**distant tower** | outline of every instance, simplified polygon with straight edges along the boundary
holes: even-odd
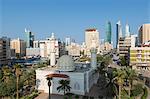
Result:
[[[128,24],[126,24],[125,29],[125,34],[126,32],[125,36],[128,37],[130,36],[130,28]]]
[[[28,48],[32,47],[31,48],[33,47],[34,35],[33,33],[25,28],[25,33],[26,37],[25,42],[26,40],[26,47]]]
[[[85,32],[85,43],[88,49],[90,49],[90,48],[92,44],[92,38],[94,37],[96,45],[96,47],[99,47],[99,33],[97,29],[93,28],[89,29],[86,29]]]
[[[116,24],[116,49],[118,45],[119,38],[122,37],[122,29],[120,19]]]
[[[91,50],[90,49],[91,53],[91,66],[92,68],[96,68],[97,66],[97,53],[96,44],[96,40],[94,39],[92,39]]]
[[[69,37],[65,38],[65,42],[66,46],[70,45],[71,43],[71,39],[72,38]]]
[[[50,41],[50,48],[51,46],[50,51],[50,66],[54,66],[56,61],[55,52],[56,54],[55,44],[56,40],[54,34],[55,33],[52,33]]]
[[[108,21],[106,27],[106,42],[109,42],[111,45],[111,23],[112,22]]]

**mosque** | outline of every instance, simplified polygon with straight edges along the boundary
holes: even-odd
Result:
[[[97,51],[95,45],[95,40],[93,39],[91,47],[91,62],[87,63],[88,62],[82,62],[74,61],[72,57],[68,55],[64,55],[59,58],[56,63],[55,52],[55,45],[54,43],[56,39],[55,40],[54,34],[52,34],[51,39],[51,46],[50,53],[51,51],[50,60],[50,66],[44,67],[45,68],[40,68],[36,70],[36,88],[41,91],[43,91],[46,93],[50,92],[49,91],[48,82],[46,78],[46,75],[54,74],[61,75],[67,75],[69,80],[70,80],[70,86],[71,88],[70,93],[72,93],[80,95],[84,95],[89,92],[93,84],[97,83],[98,77],[98,73],[95,72],[95,70],[97,66],[96,55]],[[60,76],[58,77],[53,77],[51,81],[51,85],[50,90],[51,94],[63,94],[63,91],[58,92],[57,88],[59,85],[60,87],[59,82],[61,79],[67,79]]]

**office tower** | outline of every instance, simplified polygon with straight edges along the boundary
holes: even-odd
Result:
[[[111,21],[107,22],[106,29],[106,42],[109,42],[111,45],[111,22],[109,22]]]
[[[10,54],[11,56],[10,45],[10,39],[6,37],[2,37],[1,39],[0,37],[0,66],[4,65],[8,65],[9,64]]]
[[[26,38],[25,42],[26,40],[26,47],[28,48],[32,47],[31,48],[33,47],[34,35],[32,32],[26,29],[25,30]]]
[[[149,41],[150,39],[150,24],[144,24],[139,28],[138,32],[140,33],[138,34],[139,40],[139,45],[143,44],[144,43]]]
[[[130,36],[130,28],[128,24],[126,24],[125,29],[125,36],[128,37]]]
[[[116,25],[116,48],[118,48],[118,44],[119,38],[123,37],[122,36],[122,31],[121,22],[119,20]]]
[[[99,34],[98,30],[93,28],[94,29],[86,29],[85,32],[85,43],[87,48],[90,49],[92,44],[92,41],[93,39],[96,40],[96,47],[99,47]]]
[[[7,64],[6,51],[6,41],[1,38],[0,39],[0,57],[1,55],[0,60],[0,66],[5,65]]]
[[[66,46],[70,45],[71,43],[71,39],[72,38],[69,37],[65,38],[65,42]]]
[[[26,54],[26,42],[25,41],[18,38],[19,39],[15,39],[11,40],[10,45],[11,45],[11,49],[15,49],[15,52],[18,58],[18,56],[22,57],[20,56],[25,56]]]

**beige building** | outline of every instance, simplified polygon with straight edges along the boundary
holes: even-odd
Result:
[[[91,48],[93,38],[95,41],[96,39],[96,47],[99,47],[99,33],[97,29],[86,29],[85,32],[85,43],[87,47],[87,48]]]
[[[139,29],[139,36],[138,34],[139,38],[139,43],[140,45],[150,40],[150,24],[143,24]]]
[[[133,68],[139,70],[145,70],[150,71],[150,47],[131,47],[130,50],[130,66],[131,64]]]
[[[18,39],[11,40],[10,45],[11,45],[11,49],[15,49],[15,53],[19,55],[20,56],[25,56],[26,54],[26,45],[25,41],[22,40],[18,38]]]
[[[66,45],[66,50],[67,50],[69,55],[74,56],[72,57],[80,56],[80,54],[81,46],[79,44],[71,42],[71,44],[67,46]]]
[[[118,46],[119,56],[128,56],[129,55],[129,51],[130,47],[135,47],[136,45],[137,40],[135,39],[137,39],[137,35],[132,35],[128,37],[122,37],[119,39]]]
[[[92,46],[92,41],[95,40],[95,44],[97,49],[98,49],[100,44],[99,41],[99,33],[97,29],[93,28],[91,29],[86,29],[85,32],[85,42],[87,55],[90,55],[90,48],[92,47],[91,44]]]

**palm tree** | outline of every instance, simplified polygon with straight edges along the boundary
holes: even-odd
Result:
[[[128,83],[129,81],[129,93],[128,94],[130,98],[130,96],[133,83],[133,81],[137,79],[137,75],[135,71],[135,70],[132,69],[128,67],[126,68],[125,69],[125,78]]]
[[[16,94],[16,98],[18,99],[19,97],[18,86],[19,88],[19,78],[21,74],[21,65],[17,64],[13,67],[15,67],[15,71],[16,79],[16,90],[17,90]]]
[[[120,69],[116,70],[118,71],[114,71],[114,73],[113,73],[115,77],[115,80],[119,87],[119,96],[118,94],[119,99],[121,99],[121,94],[122,86],[124,83],[125,74],[124,70]]]
[[[108,73],[107,77],[106,80],[107,78],[107,83],[105,87],[106,89],[106,96],[110,97],[114,97],[117,96],[118,91],[117,90],[117,84],[115,82],[115,75],[114,77],[113,73]]]
[[[46,78],[48,81],[49,93],[49,99],[51,99],[50,92],[51,83],[52,77],[48,77]]]
[[[57,87],[58,92],[60,92],[62,89],[64,92],[64,96],[66,93],[66,92],[70,91],[71,87],[69,86],[70,82],[69,80],[63,80],[63,79],[59,81],[60,86]]]
[[[3,66],[2,69],[2,74],[3,78],[2,76],[2,81],[6,82],[7,84],[9,82],[10,78],[12,75],[11,69],[7,66]]]

